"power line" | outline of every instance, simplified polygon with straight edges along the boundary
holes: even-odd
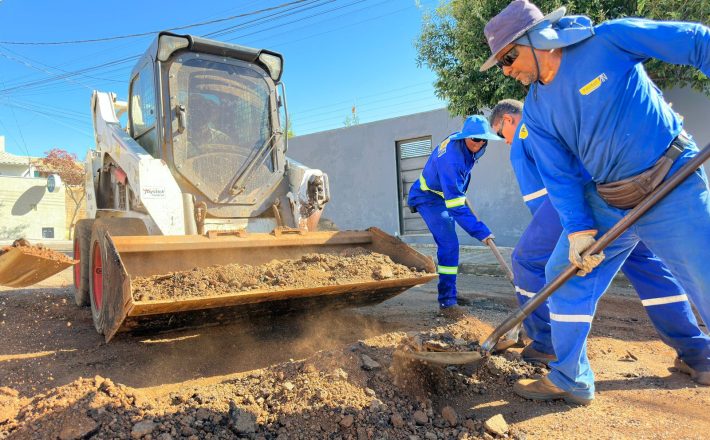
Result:
[[[80,40],[74,40],[54,42],[29,42],[7,41],[0,41],[0,44],[15,45],[33,45],[37,46],[44,45],[59,45],[74,44],[91,43],[131,38],[146,36],[155,34],[162,31],[173,31],[208,25],[253,15],[256,15],[261,13],[279,9],[296,4],[312,0],[295,0],[290,2],[271,7],[223,18],[215,19],[171,28],[139,33],[100,38]]]

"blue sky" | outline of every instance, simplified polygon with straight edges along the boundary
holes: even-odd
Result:
[[[0,134],[6,137],[6,150],[12,153],[39,156],[52,147],[65,149],[83,158],[88,148],[94,147],[89,103],[92,90],[113,91],[126,100],[129,77],[134,61],[111,63],[142,54],[153,39],[153,35],[77,44],[9,44],[14,43],[52,43],[105,38],[144,33],[243,14],[288,3],[295,0],[195,1],[98,1],[0,0],[0,100]],[[247,46],[269,48],[285,54],[284,81],[287,87],[288,104],[296,135],[341,127],[355,104],[361,123],[444,107],[445,103],[433,96],[434,73],[416,66],[414,41],[419,33],[424,12],[436,6],[438,0],[307,0],[280,9],[175,32],[202,35],[226,29],[227,33],[214,38]]]

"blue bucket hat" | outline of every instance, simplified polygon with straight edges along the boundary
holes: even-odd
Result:
[[[492,54],[481,67],[479,71],[484,71],[494,66],[497,61],[496,57],[500,51],[523,36],[526,32],[544,22],[551,24],[555,23],[561,19],[565,14],[567,8],[563,7],[558,8],[548,15],[543,15],[539,8],[527,0],[514,0],[497,15],[490,20],[486,25],[484,29],[484,34],[486,38]]]
[[[474,115],[466,118],[463,125],[462,130],[451,135],[449,139],[458,140],[469,138],[492,140],[504,140],[493,132],[488,120],[484,117],[479,115]]]

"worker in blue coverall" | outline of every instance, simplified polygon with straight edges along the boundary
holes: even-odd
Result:
[[[483,242],[495,239],[487,226],[476,217],[466,202],[466,194],[470,181],[472,168],[483,155],[489,140],[502,140],[491,131],[488,121],[482,115],[470,116],[465,120],[461,131],[451,134],[434,149],[426,163],[418,180],[412,185],[408,197],[408,206],[414,211],[419,212],[432,234],[437,246],[437,270],[439,274],[438,291],[438,301],[441,315],[454,319],[464,316],[465,312],[457,303],[456,281],[459,261],[459,243],[455,228],[456,223],[470,235]]]
[[[683,131],[682,120],[671,108],[646,73],[642,63],[652,57],[667,62],[694,66],[710,76],[710,29],[700,24],[654,21],[635,18],[612,20],[593,27],[588,16],[564,17],[564,7],[544,17],[537,7],[526,0],[515,0],[486,24],[484,31],[493,54],[480,70],[499,64],[505,74],[529,86],[520,131],[529,140],[537,167],[564,229],[546,267],[546,280],[551,280],[571,263],[579,268],[579,273],[556,291],[549,300],[553,348],[558,359],[550,363],[551,373],[539,380],[520,380],[513,389],[518,395],[535,400],[563,399],[574,404],[590,404],[594,397],[594,377],[587,355],[587,338],[598,300],[639,240],[658,256],[679,282],[707,325],[710,321],[710,270],[706,269],[710,251],[710,193],[705,172],[699,169],[657,204],[600,254],[584,255],[594,242],[596,234],[604,234],[658,184],[656,178],[666,179],[699,152],[693,140]],[[675,366],[701,384],[710,384],[710,370],[694,368],[677,358]],[[591,182],[580,169],[579,163],[593,177]]]
[[[502,101],[495,106],[489,118],[492,128],[511,146],[510,160],[525,202],[534,216],[512,252],[512,267],[518,300],[521,307],[545,286],[545,266],[562,232],[562,226],[558,215],[550,201],[532,155],[532,147],[520,130],[524,103],[509,99]],[[693,368],[703,370],[710,367],[710,337],[699,328],[687,296],[670,272],[662,262],[640,241],[624,263],[621,269],[637,291],[652,323],[665,343],[674,348],[678,357]],[[524,360],[548,363],[555,359],[551,336],[549,307],[545,302],[524,321],[525,330],[532,341],[521,353]]]

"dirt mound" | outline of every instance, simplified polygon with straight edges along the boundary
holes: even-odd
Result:
[[[29,241],[23,239],[19,239],[14,241],[11,246],[3,246],[0,250],[0,256],[5,253],[15,248],[19,248],[23,254],[53,260],[59,263],[73,264],[76,261],[64,254],[45,247],[41,245],[30,245]]]
[[[477,370],[469,372],[456,368],[429,367],[425,365],[404,365],[393,363],[393,348],[413,339],[447,344],[470,332],[477,322],[470,319],[424,333],[392,333],[365,340],[338,350],[319,352],[304,360],[286,362],[250,372],[221,383],[186,388],[168,395],[152,396],[98,376],[93,379],[79,379],[67,385],[36,396],[16,411],[17,416],[0,423],[0,431],[4,429],[13,438],[91,438],[216,439],[240,437],[265,439],[280,438],[372,438],[407,439],[411,436],[428,439],[443,438],[476,438],[487,435],[484,421],[465,417],[443,403],[452,395],[461,396],[486,393],[488,389],[501,384],[505,386],[520,377],[528,377],[543,372],[522,362],[513,354],[503,357],[492,357]],[[397,382],[397,375],[406,368],[413,382],[427,384],[414,394]],[[517,432],[509,432],[509,437],[518,438]]]
[[[337,255],[315,253],[307,254],[296,260],[274,260],[268,263],[256,266],[235,264],[214,266],[148,277],[136,277],[132,282],[134,300],[143,301],[176,298],[211,296],[253,290],[280,290],[317,287],[391,279],[421,277],[424,273],[394,262],[388,256],[368,251],[362,248],[350,248]]]

